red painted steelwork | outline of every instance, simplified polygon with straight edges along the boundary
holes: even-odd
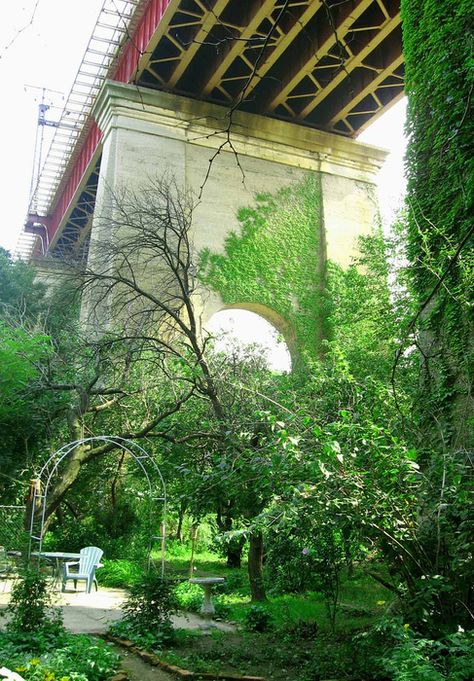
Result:
[[[146,48],[171,0],[150,0],[148,5],[131,39],[126,45],[120,57],[116,68],[112,75],[113,79],[120,82],[128,82],[135,74],[139,60]],[[47,230],[50,244],[55,235],[88,166],[101,138],[102,134],[96,123],[92,122],[90,130],[83,144],[78,157],[73,166],[67,182],[56,204],[55,210],[48,218]]]
[[[146,49],[162,17],[171,0],[150,0],[142,18],[135,31],[132,40],[127,43],[120,58],[116,69],[113,75],[113,79],[120,82],[128,82],[134,76],[140,57]]]
[[[53,213],[48,218],[47,228],[49,244],[55,235],[60,223],[68,208],[90,162],[101,138],[102,134],[96,123],[92,120],[90,129],[83,143],[79,154],[73,166],[67,182],[62,191]]]

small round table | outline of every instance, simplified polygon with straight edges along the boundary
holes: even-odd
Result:
[[[188,581],[191,583],[200,585],[204,591],[204,598],[201,610],[204,619],[200,629],[207,630],[216,625],[212,625],[212,618],[215,612],[214,606],[212,602],[211,593],[213,585],[223,583],[226,579],[222,577],[208,577],[204,578],[192,578]]]

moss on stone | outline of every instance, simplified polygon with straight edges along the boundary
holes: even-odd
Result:
[[[240,209],[237,216],[241,226],[240,233],[230,233],[225,242],[225,255],[213,254],[208,248],[201,253],[200,264],[200,278],[203,283],[218,292],[225,304],[245,307],[257,303],[271,309],[286,321],[293,330],[297,352],[314,358],[319,354],[323,337],[324,281],[324,258],[322,234],[321,187],[320,174],[313,173],[306,176],[304,180],[284,188],[273,194],[258,194],[255,199],[255,206]]]

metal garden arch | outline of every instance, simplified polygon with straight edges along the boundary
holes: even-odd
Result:
[[[150,565],[153,542],[159,541],[161,549],[161,574],[164,575],[166,542],[167,503],[166,486],[160,470],[153,458],[148,454],[144,448],[135,441],[117,436],[95,436],[81,439],[68,443],[52,454],[32,481],[33,494],[31,500],[31,514],[29,528],[28,560],[30,560],[33,554],[37,556],[41,553],[45,526],[47,500],[50,483],[60,464],[76,447],[87,443],[98,442],[115,445],[119,449],[130,454],[145,476],[147,483],[150,502],[149,507],[149,523],[150,533],[148,549],[148,568]],[[155,521],[154,514],[155,503],[160,505],[161,511],[160,534],[153,533],[152,529]],[[152,475],[160,481],[161,489],[156,493],[153,488],[151,479]]]

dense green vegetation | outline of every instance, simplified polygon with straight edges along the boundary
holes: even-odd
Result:
[[[459,608],[471,610],[466,622],[472,622],[472,547],[473,543],[472,462],[474,407],[472,393],[474,370],[473,317],[472,313],[474,234],[472,219],[474,200],[474,183],[472,94],[474,81],[472,2],[402,1],[408,108],[407,129],[410,141],[407,154],[408,202],[407,249],[416,313],[405,327],[404,347],[415,337],[421,362],[421,379],[418,392],[413,398],[414,426],[418,435],[418,457],[427,480],[423,488],[421,509],[426,525],[419,534],[424,582],[438,593],[437,613],[441,622],[459,618]],[[436,528],[436,543],[432,537],[433,520]]]
[[[63,628],[61,610],[53,605],[50,588],[45,577],[36,571],[25,570],[13,586],[11,598],[6,612],[9,617],[4,631],[0,631],[0,658],[1,666],[19,674],[27,681],[104,681],[111,676],[118,666],[119,658],[106,643],[89,636],[70,634]]]
[[[319,681],[328,677],[368,681],[467,681],[473,678],[473,580],[472,427],[473,423],[472,214],[474,191],[472,149],[473,31],[469,0],[406,0],[402,3],[409,107],[408,204],[388,239],[377,230],[360,240],[358,257],[346,270],[322,259],[319,176],[313,175],[273,195],[258,196],[254,207],[239,211],[240,233],[229,236],[225,254],[201,253],[197,265],[190,240],[192,199],[162,177],[140,191],[116,197],[114,216],[103,218],[105,239],[83,271],[68,270],[67,283],[47,295],[31,268],[0,253],[1,504],[23,501],[31,474],[65,441],[77,443],[52,480],[47,500],[45,547],[72,550],[95,544],[106,550],[101,584],[130,588],[125,620],[116,630],[174,662],[198,669],[258,672],[282,680]],[[11,625],[0,637],[1,658],[31,678],[105,679],[115,664],[105,648],[67,636],[49,609],[40,576],[26,575],[13,596]],[[199,281],[218,292],[227,304],[262,305],[293,342],[295,365],[291,374],[270,373],[257,346],[224,354],[199,329]],[[150,535],[160,535],[159,519],[152,514],[144,477],[127,452],[109,443],[89,443],[85,438],[107,432],[141,442],[157,463],[167,483],[170,550],[166,558],[166,581],[146,571]],[[226,575],[216,597],[218,617],[239,623],[239,630],[206,638],[171,629],[170,615],[178,609],[198,611],[202,592],[187,580],[194,573]],[[82,668],[76,658],[97,659],[104,675]],[[160,565],[159,546],[152,547],[152,566]],[[83,325],[77,318],[82,299]]]
[[[212,552],[202,550],[199,543],[195,558],[198,576],[224,575],[227,581],[215,588],[214,602],[217,620],[238,626],[232,631],[213,630],[210,636],[203,636],[199,631],[175,628],[171,631],[165,613],[170,614],[178,609],[198,613],[202,602],[201,587],[189,583],[185,576],[189,568],[190,547],[183,544],[171,543],[166,582],[157,576],[135,581],[130,602],[133,607],[139,598],[140,602],[159,601],[149,618],[143,616],[138,627],[136,618],[126,617],[124,621],[113,625],[112,632],[120,638],[131,639],[163,660],[183,668],[210,673],[246,673],[280,681],[288,678],[314,681],[331,678],[365,681],[396,679],[400,681],[444,680],[469,681],[474,669],[473,632],[458,631],[435,640],[425,638],[411,628],[397,613],[395,595],[357,566],[351,578],[343,576],[337,626],[333,629],[322,592],[311,592],[302,586],[299,592],[285,593],[274,579],[272,568],[266,565],[265,572],[269,589],[268,601],[259,605],[253,604],[244,570],[226,567],[223,559]],[[365,562],[365,571],[376,567],[386,576],[380,564],[370,566]],[[170,600],[171,588],[175,597]]]
[[[242,208],[238,214],[240,226],[239,234],[233,233],[227,237],[225,255],[212,254],[208,249],[201,253],[200,278],[206,285],[218,291],[224,303],[231,305],[252,305],[257,303],[285,327],[281,332],[294,335],[292,351],[306,354],[314,358],[320,353],[324,326],[326,322],[324,292],[325,263],[321,241],[322,229],[320,176],[314,172],[301,181],[281,190],[274,195],[268,194],[256,196],[256,208]]]
[[[468,0],[451,0],[441,3],[423,0],[406,0],[402,5],[408,103],[407,133],[411,136],[407,154],[408,203],[408,230],[407,248],[411,265],[413,285],[421,313],[413,330],[417,329],[424,361],[422,390],[423,412],[419,414],[425,431],[439,446],[440,430],[450,451],[474,447],[473,430],[472,382],[474,374],[472,295],[474,238],[472,218],[474,206],[474,176],[472,99],[474,75],[473,45],[474,41],[472,2]]]
[[[133,431],[170,400],[168,392],[183,382],[202,381],[201,371],[209,371],[206,399],[190,397],[146,433],[146,449],[154,455],[166,480],[170,499],[168,531],[173,540],[166,561],[167,586],[146,575],[149,505],[144,477],[126,452],[80,450],[89,465],[80,467],[49,522],[45,543],[46,548],[76,550],[87,544],[103,546],[107,555],[98,577],[103,585],[132,589],[124,621],[115,630],[174,662],[206,670],[258,671],[282,680],[288,672],[303,680],[339,676],[350,679],[416,681],[424,675],[461,681],[469,679],[469,635],[457,629],[470,623],[462,611],[455,617],[441,609],[437,578],[425,571],[427,553],[423,545],[428,519],[418,512],[425,497],[427,477],[419,461],[417,432],[405,431],[416,393],[417,357],[410,352],[399,360],[396,403],[390,382],[393,353],[399,341],[399,324],[413,312],[405,271],[388,271],[404,237],[402,226],[391,243],[376,232],[360,241],[360,256],[347,271],[329,263],[326,313],[331,335],[323,342],[324,358],[316,361],[307,356],[290,375],[269,373],[255,346],[230,358],[206,347],[206,368],[192,368],[187,355],[169,357],[165,366],[156,361],[156,347],[148,346],[134,357],[117,402],[90,390],[88,407],[72,402],[73,420],[98,433],[127,425]],[[82,345],[73,313],[59,330],[45,318],[41,334],[48,352],[34,356],[20,355],[34,382],[44,380],[59,408],[50,443],[64,439],[72,401],[64,402],[61,389],[97,383],[87,361],[98,356],[103,384],[112,387],[117,379],[115,359],[124,367],[123,346],[112,337]],[[215,636],[205,645],[195,635],[171,630],[169,616],[178,609],[198,612],[202,599],[200,588],[186,582],[194,567],[201,574],[225,574],[228,579],[215,598],[218,617],[239,623],[241,633]],[[65,366],[61,359],[74,343],[78,368]],[[389,296],[388,275],[396,278],[403,296]],[[149,382],[146,369],[153,364],[162,382]],[[4,498],[16,498],[18,485],[5,486]],[[458,577],[468,587],[469,565],[463,574],[457,563]],[[53,321],[57,313],[54,297],[49,304]],[[29,455],[41,462],[41,453],[33,449]],[[156,548],[152,558],[158,566],[161,555]],[[440,513],[439,522],[448,523],[449,515]],[[463,659],[460,671],[452,660]],[[207,550],[206,561],[196,550]],[[9,320],[11,329],[23,328]],[[436,522],[428,531],[439,531]]]

